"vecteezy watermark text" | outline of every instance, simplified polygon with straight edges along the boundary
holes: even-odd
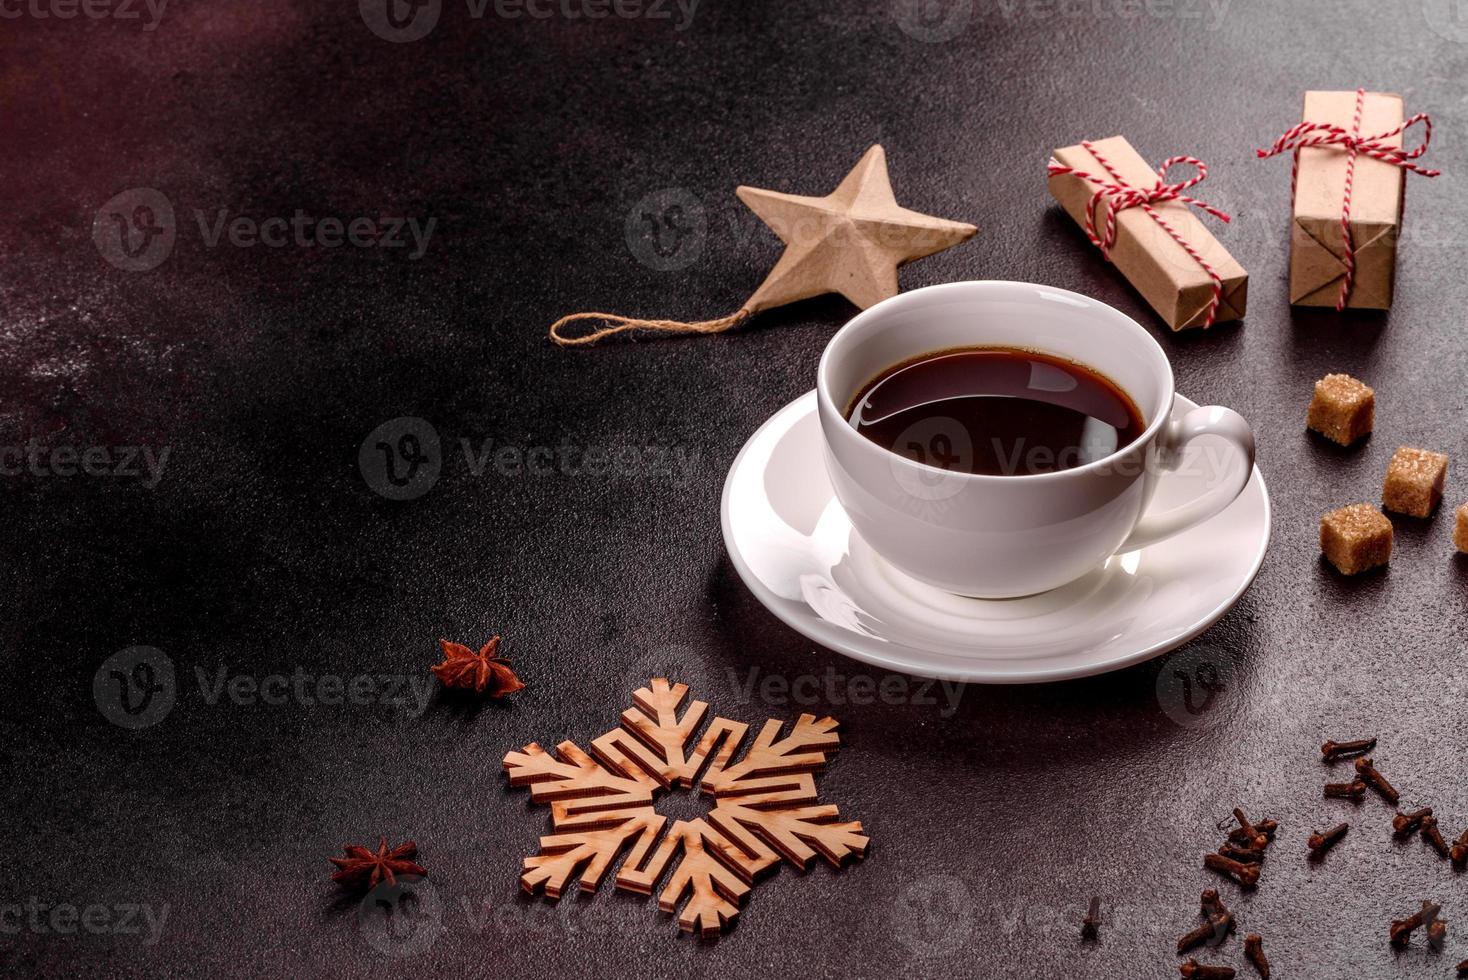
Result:
[[[491,15],[500,20],[533,20],[598,21],[610,18],[626,20],[671,21],[675,31],[681,33],[691,25],[700,0],[465,0],[465,12],[470,20],[479,21]],[[359,11],[364,23],[378,37],[393,43],[407,43],[423,39],[434,30],[444,11],[444,0],[359,0]]]
[[[898,673],[889,673],[880,677],[864,674],[844,674],[829,666],[822,674],[809,673],[792,676],[775,673],[764,673],[757,667],[750,667],[742,681],[734,671],[729,671],[728,680],[738,703],[746,705],[755,700],[770,707],[827,705],[837,707],[848,705],[861,707],[874,704],[940,707],[939,716],[946,719],[955,713],[966,687],[963,683],[920,678]]]
[[[945,472],[932,474],[934,480],[942,481],[946,475],[972,472],[976,458],[985,462],[981,472],[1003,475],[1021,475],[1061,472],[1082,466],[1094,466],[1097,473],[1126,477],[1164,471],[1197,480],[1209,488],[1235,474],[1238,454],[1230,445],[1210,442],[1178,449],[1160,449],[1155,452],[1129,452],[1126,445],[1118,447],[1114,439],[1090,444],[1056,446],[1031,441],[1022,436],[1008,442],[992,437],[987,446],[975,446],[967,425],[954,417],[937,416],[924,419],[902,432],[891,448],[896,456]]]
[[[691,25],[699,0],[491,0],[466,0],[471,17],[481,18],[491,6],[496,17],[509,20],[524,18],[543,20],[558,18],[566,20],[601,20],[610,17],[627,20],[676,20],[674,30],[681,33]]]
[[[378,705],[401,708],[412,717],[420,717],[426,709],[432,692],[432,680],[429,675],[359,674],[349,676],[309,673],[299,666],[289,675],[275,673],[258,676],[247,674],[230,674],[228,667],[220,666],[210,673],[201,668],[195,667],[196,681],[204,701],[213,707],[223,698],[238,706],[247,707],[258,705],[276,707],[289,704],[307,707],[363,706]]]
[[[156,450],[152,446],[80,447],[67,445],[52,447],[43,446],[35,439],[23,445],[0,445],[0,476],[64,477],[108,477],[139,480],[143,486],[152,489],[160,482],[171,451],[169,445]]]
[[[0,19],[68,20],[80,17],[91,20],[137,21],[142,19],[145,9],[149,19],[141,28],[147,33],[156,30],[168,4],[168,0],[0,0]]]
[[[403,248],[412,238],[412,249],[407,255],[408,260],[418,260],[425,253],[436,224],[436,218],[431,217],[421,225],[416,217],[383,216],[375,217],[359,216],[347,219],[332,216],[317,218],[298,208],[289,219],[279,216],[258,219],[244,215],[231,216],[227,208],[219,208],[212,219],[207,218],[203,210],[195,210],[195,216],[202,240],[209,249],[217,247],[222,238],[235,247],[250,248],[260,245],[269,248],[301,247],[337,248],[346,244],[359,248]]]
[[[429,674],[361,673],[349,675],[310,672],[298,665],[292,671],[257,674],[234,672],[225,664],[211,670],[196,666],[192,672],[199,696],[211,708],[226,702],[241,708],[294,706],[337,708],[388,707],[414,719],[425,713],[433,692],[433,680]],[[110,656],[98,669],[93,680],[93,698],[101,714],[116,726],[136,730],[149,727],[166,718],[183,692],[173,660],[157,647],[130,647]]]
[[[1067,18],[1099,20],[1139,20],[1143,19],[1193,21],[1208,19],[1210,28],[1216,28],[1227,14],[1231,0],[994,0],[1004,19],[1011,21],[1023,18],[1041,20]]]
[[[1104,23],[1109,21],[1174,20],[1199,24],[1206,30],[1217,30],[1227,15],[1231,0],[892,0],[893,19],[902,31],[916,40],[933,43],[951,40],[965,33],[977,21],[981,22],[995,14],[1007,24],[1021,20],[1044,21],[1063,19],[1084,19]]]
[[[141,936],[143,945],[151,946],[158,941],[170,912],[169,904],[165,903],[155,909],[147,903],[98,903],[81,906],[65,902],[53,903],[31,895],[23,901],[9,902],[0,901],[0,935],[16,935],[26,932],[38,935],[98,935]]]
[[[667,479],[686,487],[703,456],[700,448],[677,445],[586,445],[567,442],[525,446],[489,438],[478,440],[462,436],[458,441],[465,469],[475,479],[491,474],[504,478],[570,476]],[[372,491],[391,500],[413,500],[427,493],[439,479],[448,455],[435,427],[425,419],[404,415],[381,424],[368,433],[359,447],[358,461],[363,480]]]
[[[464,438],[460,441],[468,471],[477,478],[490,470],[502,477],[563,475],[570,476],[633,476],[647,474],[670,476],[680,485],[686,485],[702,454],[700,450],[683,446],[633,445],[582,447],[570,444],[523,447],[512,444],[497,444],[493,438],[486,438],[476,447],[470,439]]]
[[[262,248],[273,249],[298,248],[407,250],[406,259],[416,261],[427,252],[436,224],[435,216],[421,222],[418,217],[397,215],[315,216],[298,207],[292,214],[260,217],[232,212],[228,207],[219,207],[210,212],[198,207],[191,212],[204,248],[214,249],[223,244],[242,249]],[[171,255],[182,229],[171,198],[156,189],[143,187],[120,192],[101,206],[93,219],[92,236],[99,253],[113,266],[128,272],[146,272],[158,267]]]

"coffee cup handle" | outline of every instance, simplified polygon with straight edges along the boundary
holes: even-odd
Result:
[[[1242,493],[1252,475],[1255,459],[1255,442],[1252,430],[1244,418],[1232,410],[1221,406],[1206,406],[1193,409],[1180,418],[1171,418],[1158,434],[1155,450],[1156,463],[1164,473],[1175,470],[1182,464],[1184,447],[1196,437],[1212,434],[1224,438],[1243,456],[1246,466],[1231,470],[1227,480],[1209,488],[1187,503],[1158,512],[1147,511],[1142,517],[1131,534],[1118,549],[1118,553],[1133,551],[1175,535],[1220,513]]]

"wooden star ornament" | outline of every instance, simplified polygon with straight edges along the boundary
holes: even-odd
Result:
[[[808,197],[745,186],[737,187],[736,194],[787,245],[780,259],[754,294],[732,315],[709,321],[644,320],[597,312],[572,314],[551,325],[550,339],[563,346],[585,345],[617,333],[638,329],[669,333],[718,333],[733,328],[760,311],[831,292],[839,293],[863,310],[898,293],[897,267],[956,245],[976,234],[975,226],[923,214],[898,206],[891,188],[883,147],[874,144],[834,191],[825,197]],[[601,320],[609,324],[585,335],[571,337],[560,332],[563,325],[582,320]]]
[[[831,292],[840,293],[862,310],[898,293],[897,266],[959,244],[977,233],[974,225],[928,216],[898,206],[891,187],[883,147],[874,144],[832,194],[817,199],[745,186],[736,189],[736,194],[787,246],[778,263],[744,307],[750,313]]]

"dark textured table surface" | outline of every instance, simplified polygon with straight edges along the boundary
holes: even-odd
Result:
[[[1277,977],[1447,976],[1468,953],[1468,883],[1416,841],[1392,843],[1386,803],[1322,801],[1321,738],[1378,734],[1377,762],[1411,802],[1435,805],[1451,839],[1468,824],[1463,648],[1468,566],[1452,555],[1450,508],[1468,497],[1463,454],[1468,27],[1449,0],[1285,4],[1248,0],[934,2],[920,19],[908,3],[715,0],[581,18],[586,7],[444,4],[428,36],[393,44],[378,4],[292,0],[71,8],[62,0],[0,5],[0,379],[1,495],[0,623],[6,680],[0,717],[0,967],[18,974],[156,976],[298,973],[451,975],[1176,976],[1175,938],[1192,925],[1218,825],[1236,804],[1283,825],[1257,893],[1221,885],[1244,930],[1262,933]],[[901,204],[980,226],[971,242],[903,269],[904,288],[970,278],[1023,279],[1088,292],[1138,317],[1164,344],[1186,395],[1235,407],[1253,422],[1274,506],[1273,542],[1259,578],[1222,622],[1171,658],[1079,683],[911,694],[900,704],[849,704],[877,675],[790,632],[738,581],[719,538],[718,497],[729,462],[760,421],[811,386],[820,349],[853,310],[837,297],[795,304],[725,336],[559,350],[544,338],[551,319],[582,308],[697,319],[733,311],[779,256],[779,243],[732,196],[738,183],[825,195],[873,141],[884,144]],[[528,742],[589,741],[612,723],[636,682],[663,671],[691,681],[717,711],[752,721],[810,710],[840,718],[844,743],[819,785],[873,837],[869,858],[842,869],[783,870],[758,886],[734,928],[715,943],[690,939],[649,901],[610,890],[553,904],[518,896],[516,874],[550,819],[501,777],[502,754]],[[1395,90],[1434,118],[1436,180],[1411,178],[1395,309],[1381,316],[1291,310],[1286,303],[1288,163],[1251,156],[1297,119],[1304,88]],[[1193,152],[1214,169],[1198,195],[1238,217],[1219,236],[1252,273],[1247,322],[1179,336],[1167,332],[1046,195],[1042,172],[1050,148],[1119,131],[1149,158]],[[1321,565],[1314,540],[1323,510],[1376,496],[1392,448],[1416,444],[1454,456],[1444,513],[1399,524],[1390,571],[1346,581]],[[385,933],[328,882],[326,855],[379,836],[417,839],[435,899]],[[440,635],[476,645],[498,632],[527,689],[481,708],[426,686]],[[389,500],[358,465],[369,432],[421,417],[438,437],[439,479],[413,500]],[[1311,382],[1332,369],[1356,373],[1378,389],[1377,433],[1362,447],[1335,451],[1302,429]],[[155,717],[121,715],[107,660],[136,646],[154,648]],[[1386,928],[1427,896],[1443,901],[1448,948],[1389,950]],[[112,246],[141,203],[170,231],[129,259]],[[1305,835],[1343,818],[1353,830],[1321,866],[1305,862]],[[1083,946],[1078,924],[1090,894],[1103,896],[1102,940]],[[1182,703],[1179,671],[1219,682],[1206,706]],[[780,685],[811,675],[823,691],[811,707],[778,695]],[[641,222],[648,194],[676,229],[654,244]],[[1246,968],[1236,938],[1203,959]],[[701,805],[678,796],[663,811],[692,817]]]

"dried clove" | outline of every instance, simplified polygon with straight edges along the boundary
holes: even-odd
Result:
[[[1455,868],[1461,870],[1468,862],[1468,829],[1455,841],[1450,850],[1450,857]]]
[[[1254,829],[1258,833],[1262,833],[1271,843],[1278,827],[1277,821],[1270,819],[1265,819],[1256,824]],[[1251,845],[1251,839],[1241,827],[1236,827],[1228,832],[1228,840],[1234,844],[1247,847]]]
[[[1235,922],[1232,914],[1222,903],[1216,889],[1207,889],[1202,892],[1200,899],[1200,914],[1207,920],[1179,939],[1177,949],[1179,955],[1205,942],[1218,946],[1234,928]]]
[[[1179,955],[1200,945],[1214,936],[1214,930],[1211,920],[1200,924],[1182,936],[1177,943],[1177,951]]]
[[[1311,858],[1319,860],[1343,837],[1349,828],[1349,824],[1344,822],[1326,831],[1313,833],[1308,839],[1307,843]]]
[[[1189,959],[1188,961],[1180,965],[1181,976],[1186,980],[1232,980],[1236,975],[1236,971],[1229,967],[1199,964],[1195,959]]]
[[[1250,890],[1256,886],[1260,872],[1260,865],[1252,863],[1244,863],[1216,854],[1209,854],[1204,856],[1204,864],[1206,868],[1234,878],[1241,886]]]
[[[1091,896],[1087,914],[1083,920],[1082,933],[1083,939],[1094,940],[1099,938],[1098,928],[1101,923],[1099,912],[1100,908],[1100,896]]]
[[[1241,809],[1236,807],[1232,812],[1234,817],[1238,823],[1238,830],[1246,846],[1255,849],[1261,850],[1268,845],[1269,839],[1264,833],[1252,824]]]
[[[1232,927],[1232,918],[1230,914],[1203,922],[1180,938],[1177,944],[1177,951],[1179,955],[1205,943],[1210,941],[1219,942],[1224,938]]]
[[[1430,948],[1436,951],[1440,951],[1445,941],[1447,929],[1446,922],[1439,917],[1440,906],[1425,900],[1423,900],[1421,913],[1423,921],[1427,928],[1427,940]]]
[[[1425,818],[1432,816],[1433,812],[1432,807],[1425,807],[1415,811],[1406,813],[1400,812],[1393,817],[1392,824],[1394,833],[1399,837],[1405,837],[1416,831]]]
[[[1355,769],[1359,776],[1363,779],[1384,798],[1389,802],[1395,805],[1399,800],[1399,792],[1374,768],[1373,759],[1369,758],[1358,758],[1355,762]]]
[[[1235,927],[1235,922],[1231,913],[1225,912],[1222,914],[1213,916],[1179,939],[1177,953],[1181,954],[1206,942],[1213,947],[1221,944]]]
[[[1413,931],[1425,924],[1435,921],[1441,907],[1429,901],[1424,901],[1421,910],[1403,920],[1394,920],[1391,925],[1389,935],[1391,945],[1398,948],[1407,946]]]
[[[1328,798],[1348,798],[1358,801],[1364,797],[1367,787],[1365,781],[1358,777],[1347,783],[1328,783],[1324,785],[1324,796]]]
[[[1443,857],[1449,857],[1449,849],[1442,835],[1435,817],[1427,816],[1421,821],[1421,836],[1429,844]]]
[[[1368,752],[1375,747],[1377,739],[1373,737],[1365,739],[1337,742],[1328,740],[1322,744],[1321,749],[1323,761],[1330,762],[1342,757]]]
[[[1238,846],[1231,843],[1225,843],[1219,848],[1217,853],[1224,856],[1243,863],[1259,863],[1263,861],[1265,853],[1263,849],[1250,848]]]
[[[1262,937],[1257,934],[1248,934],[1244,940],[1244,954],[1264,980],[1269,980],[1271,972],[1269,963],[1262,946]]]

